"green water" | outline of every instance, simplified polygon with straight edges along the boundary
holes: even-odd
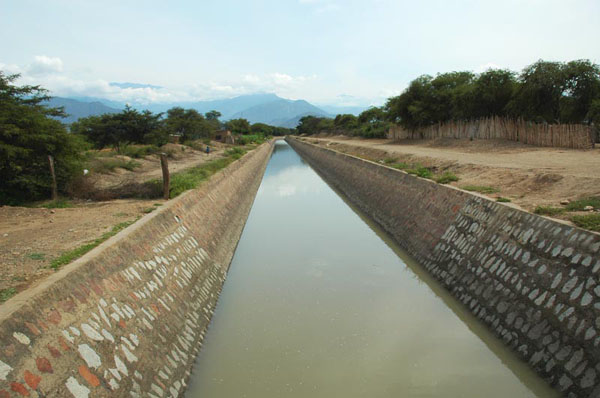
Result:
[[[339,196],[283,141],[276,145],[237,249],[212,322],[191,377],[186,398],[365,397],[552,397],[558,395],[511,353],[405,254],[374,226],[370,225]]]

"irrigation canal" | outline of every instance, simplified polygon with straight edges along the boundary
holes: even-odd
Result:
[[[192,374],[186,398],[374,397],[554,397],[559,395],[523,363],[378,229],[366,220],[325,183],[285,142],[278,140],[234,257],[210,327]]]

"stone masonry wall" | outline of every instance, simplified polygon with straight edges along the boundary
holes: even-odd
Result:
[[[160,210],[147,216],[78,260],[53,275],[41,285],[16,296],[0,307],[0,398],[15,397],[177,397],[182,395],[215,306],[231,260],[272,150],[272,144],[267,143],[248,154],[214,176],[197,190],[190,191],[164,205]]]
[[[382,227],[500,338],[552,385],[568,397],[600,397],[600,235],[521,211],[454,188],[437,184],[382,165],[289,138],[289,144],[325,178]]]

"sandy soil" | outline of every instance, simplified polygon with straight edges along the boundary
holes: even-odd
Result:
[[[65,252],[76,248],[99,237],[104,233],[110,231],[112,227],[120,223],[134,220],[155,208],[164,201],[160,200],[116,200],[107,202],[75,202],[73,208],[55,209],[15,207],[4,206],[0,208],[0,290],[12,287],[19,291],[34,284],[48,274],[54,272],[49,266],[51,261]]]
[[[162,178],[162,172],[160,164],[160,159],[158,155],[152,155],[142,159],[132,159],[140,164],[140,166],[131,171],[118,168],[113,173],[97,175],[94,181],[94,187],[101,189],[110,188],[125,184],[136,182],[137,183]],[[168,160],[168,164],[170,173],[175,173],[191,167],[194,167],[206,162],[222,156],[226,148],[225,145],[218,143],[211,143],[211,151],[209,155],[202,151],[198,151],[186,146],[173,144],[168,144],[174,152],[172,156]],[[121,159],[127,160],[131,160],[131,158],[124,156],[120,156]]]
[[[49,267],[52,261],[64,253],[96,239],[122,222],[133,221],[161,205],[165,201],[157,199],[148,200],[126,199],[100,202],[95,202],[80,200],[72,202],[73,208],[54,209],[0,206],[0,291],[13,287],[18,292],[32,286],[54,271]],[[94,176],[94,188],[109,188],[132,182],[141,182],[162,177],[159,157],[154,154],[143,159],[134,159],[141,164],[131,172],[120,168],[109,174],[98,174]],[[186,146],[182,151],[182,145],[168,144],[172,154],[169,160],[169,171],[174,173],[220,157],[228,146],[213,141],[210,155]]]
[[[600,149],[582,150],[534,147],[512,142],[500,141],[474,141],[449,139],[430,141],[405,141],[398,144],[388,140],[366,140],[335,136],[307,140],[344,152],[377,161],[394,157],[398,162],[417,163],[433,168],[435,172],[451,171],[461,179],[457,182],[452,182],[453,186],[479,185],[497,188],[501,192],[489,196],[495,197],[502,196],[511,199],[512,203],[531,212],[539,205],[560,206],[560,201],[600,195]]]

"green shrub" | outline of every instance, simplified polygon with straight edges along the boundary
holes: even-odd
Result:
[[[534,211],[535,214],[545,215],[552,216],[564,213],[566,211],[564,208],[560,208],[549,206],[537,206]]]
[[[591,214],[581,215],[575,215],[570,219],[573,223],[582,228],[594,231],[600,232],[600,214],[596,213]]]
[[[0,303],[6,301],[17,293],[16,289],[14,288],[8,288],[4,289],[1,289],[0,292]]]
[[[27,257],[33,260],[43,260],[45,259],[45,255],[42,253],[30,253]]]
[[[396,162],[396,159],[394,158],[385,158],[384,161],[385,164],[391,164]]]
[[[152,145],[127,145],[119,148],[118,152],[119,154],[133,158],[143,158],[149,155],[158,153],[162,150],[158,146]]]
[[[496,198],[497,203],[498,202],[501,202],[506,203],[511,202],[511,199],[503,197],[500,197]]]
[[[442,184],[449,184],[447,183],[458,181],[459,179],[456,175],[451,172],[444,172],[443,174],[435,178],[435,182]]]
[[[233,159],[238,159],[242,157],[246,152],[245,150],[239,147],[233,147],[225,151],[225,155],[231,157],[235,158]]]
[[[96,173],[105,174],[112,172],[117,168],[122,168],[131,171],[140,166],[141,164],[133,160],[125,160],[116,158],[108,157],[98,157],[93,160],[88,166],[91,171]]]
[[[496,193],[500,191],[499,189],[493,187],[485,186],[468,185],[466,186],[462,186],[461,188],[468,191],[481,193],[484,194],[491,194]]]
[[[416,175],[422,178],[425,178],[430,179],[434,176],[431,170],[425,167],[420,166],[415,168],[409,169],[406,170],[407,173]]]
[[[51,209],[58,208],[70,208],[74,207],[72,203],[66,199],[61,198],[54,201],[47,202],[40,205],[39,206],[39,207]]]
[[[570,202],[565,208],[569,211],[583,211],[586,206],[591,206],[595,209],[600,209],[600,197],[590,197]]]
[[[237,138],[237,143],[241,145],[246,145],[255,143],[256,144],[262,144],[265,140],[265,136],[262,134],[253,134],[249,135],[242,135]]]

